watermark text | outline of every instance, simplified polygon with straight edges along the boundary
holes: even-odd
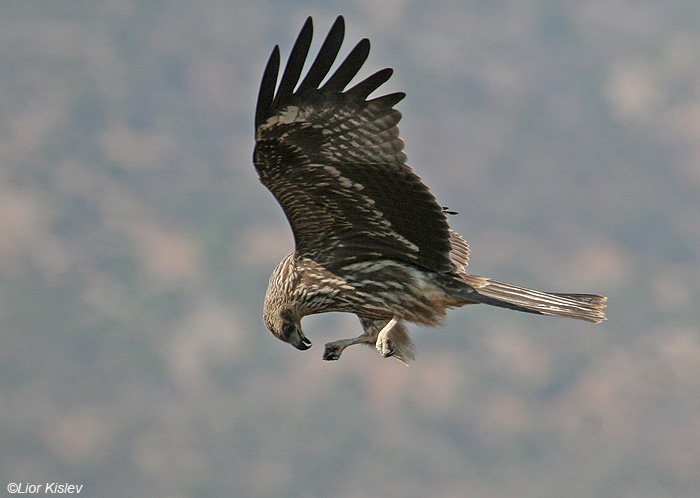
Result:
[[[11,494],[29,495],[44,494],[80,494],[83,488],[83,484],[77,484],[53,482],[41,483],[41,484],[13,482],[7,485],[7,491]]]

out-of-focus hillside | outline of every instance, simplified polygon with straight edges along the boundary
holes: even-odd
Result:
[[[700,37],[700,14],[695,1],[487,2],[258,2],[205,0],[197,2],[107,1],[70,3],[6,2],[0,8],[0,467],[0,483],[82,483],[87,496],[247,497],[330,496],[617,497],[654,498],[700,496]],[[408,369],[367,349],[348,350],[337,364],[320,361],[324,341],[358,334],[356,318],[333,314],[303,320],[314,348],[303,354],[274,339],[261,324],[261,306],[270,270],[293,246],[281,209],[257,180],[251,161],[255,94],[266,59],[277,42],[285,58],[306,15],[314,15],[317,48],[336,14],[346,15],[348,46],[367,35],[374,46],[364,74],[388,65],[397,70],[386,91],[406,90],[401,128],[410,162],[444,204],[461,213],[450,222],[472,245],[472,272],[547,290],[608,294],[610,320],[598,326],[476,307],[452,311],[443,327],[412,330],[419,358]]]

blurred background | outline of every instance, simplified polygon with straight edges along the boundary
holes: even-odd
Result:
[[[665,2],[640,0],[359,1],[203,0],[196,2],[133,0],[54,2],[6,0],[0,3],[0,488],[12,482],[83,484],[85,496],[222,497],[700,497],[700,12],[696,0]],[[359,334],[356,317],[333,313],[303,320],[314,347],[303,354],[277,340],[263,327],[261,312],[268,275],[293,244],[283,212],[257,179],[252,163],[254,101],[265,62],[277,42],[285,59],[307,15],[315,16],[314,53],[338,13],[347,17],[346,52],[361,37],[370,37],[373,49],[363,75],[389,65],[397,70],[385,91],[406,91],[401,128],[410,162],[443,204],[460,213],[450,222],[472,245],[470,272],[545,290],[609,295],[608,321],[600,325],[520,314],[484,306],[451,311],[443,327],[411,329],[419,355],[409,368],[357,345],[332,364],[321,360],[324,342]]]

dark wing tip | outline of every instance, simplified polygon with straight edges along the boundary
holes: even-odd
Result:
[[[368,57],[370,49],[370,41],[363,37],[321,87],[322,82],[327,76],[339,53],[345,35],[345,21],[342,15],[336,18],[306,76],[299,82],[310,47],[313,34],[313,21],[310,15],[306,20],[293,46],[278,86],[277,82],[280,70],[280,47],[275,46],[264,71],[257,102],[254,127],[258,128],[277,111],[289,104],[294,96],[303,98],[316,91],[327,94],[343,94],[351,98],[364,100],[391,77],[393,70],[389,68],[378,71],[344,92],[345,88],[361,69]],[[406,96],[403,92],[397,92],[370,100],[390,108]]]
[[[387,81],[393,73],[393,69],[389,68],[385,68],[373,74],[354,86],[346,92],[350,96],[358,97],[364,100],[374,91]]]
[[[292,95],[301,74],[311,44],[313,33],[313,25],[312,18],[308,17],[301,30],[294,44],[285,68],[283,75],[273,102],[273,108],[277,108],[282,103],[288,100]]]
[[[369,101],[380,105],[383,107],[390,108],[394,107],[395,105],[406,97],[406,94],[403,92],[397,92],[385,95],[372,99]]]
[[[280,51],[277,44],[271,53],[264,71],[259,91],[255,114],[255,124],[256,130],[271,114],[272,108],[280,64]]]
[[[370,47],[370,42],[367,38],[363,38],[351,51],[335,72],[322,87],[320,91],[337,92],[341,92],[359,71],[369,55]]]
[[[322,46],[307,75],[302,82],[296,93],[303,93],[309,90],[317,88],[328,73],[338,54],[344,38],[345,28],[344,17],[338,16],[325,39]]]

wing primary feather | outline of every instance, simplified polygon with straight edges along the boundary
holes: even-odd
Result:
[[[270,117],[278,75],[280,63],[280,53],[279,46],[276,45],[271,54],[264,71],[260,87],[255,114],[255,125],[256,129]]]
[[[338,16],[322,45],[317,56],[307,74],[297,90],[297,93],[302,94],[310,89],[317,89],[324,78],[326,77],[338,54],[344,38],[345,26],[343,16]]]
[[[289,57],[272,107],[279,108],[285,104],[292,95],[301,74],[310,46],[313,33],[313,27],[312,18],[308,17],[301,31],[296,40]]]
[[[341,92],[358,72],[368,57],[370,48],[370,43],[368,39],[364,38],[356,45],[334,73],[324,85],[320,91],[337,92]]]
[[[385,95],[366,101],[369,103],[375,103],[382,107],[391,108],[403,99],[407,95],[403,92],[397,92]]]
[[[364,99],[388,80],[394,72],[391,68],[385,68],[371,75],[356,85],[346,92],[350,96],[355,96]]]

